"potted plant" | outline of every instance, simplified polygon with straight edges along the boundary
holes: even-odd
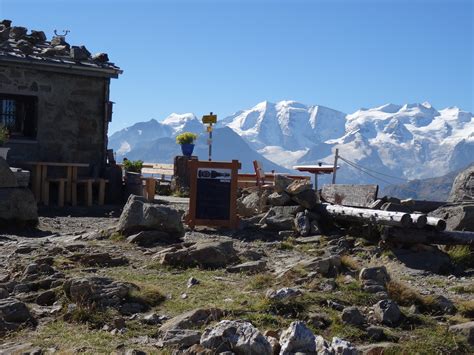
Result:
[[[183,132],[176,137],[176,142],[181,145],[182,154],[187,157],[191,157],[193,152],[194,146],[194,142],[197,138],[197,135],[191,132]]]
[[[11,149],[3,146],[8,141],[9,137],[9,132],[7,128],[2,124],[0,124],[0,157],[1,157],[6,160],[7,158],[8,151]]]
[[[133,161],[124,158],[123,163],[123,167],[125,171],[125,183],[127,196],[131,194],[137,195],[139,196],[143,196],[143,187],[141,177],[141,170],[143,166],[143,161],[139,160]]]

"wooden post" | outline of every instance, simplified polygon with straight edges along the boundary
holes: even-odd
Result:
[[[336,148],[334,161],[333,174],[332,180],[332,184],[335,184],[336,182],[336,178],[337,164],[339,155],[338,154],[339,150],[340,149]]]

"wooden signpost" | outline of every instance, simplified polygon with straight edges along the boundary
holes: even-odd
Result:
[[[190,173],[190,205],[187,220],[188,225],[192,228],[197,225],[217,226],[233,228],[237,228],[238,224],[237,211],[237,183],[238,171],[241,167],[241,163],[236,160],[229,162],[216,162],[192,160],[189,161]]]

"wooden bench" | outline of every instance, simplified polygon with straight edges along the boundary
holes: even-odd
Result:
[[[96,179],[92,178],[81,178],[83,179],[78,179],[72,182],[72,205],[75,206],[77,205],[77,191],[78,185],[84,185],[85,191],[85,202],[88,207],[92,206],[93,202],[93,184],[97,183],[99,184],[98,201],[98,205],[104,205],[105,199],[105,191],[106,185],[109,181],[105,179],[100,178]]]
[[[43,183],[43,193],[42,191],[43,199],[43,204],[48,207],[49,203],[50,185],[52,183],[57,183],[58,185],[58,206],[60,207],[64,207],[65,191],[65,187],[68,180],[67,178],[46,178]]]
[[[147,176],[141,178],[145,185],[144,189],[146,197],[151,203],[154,199],[157,184],[161,185],[164,184],[169,184],[174,173],[174,168],[173,164],[145,164],[141,171],[142,174],[150,175],[152,176]],[[155,177],[159,176],[160,178]]]

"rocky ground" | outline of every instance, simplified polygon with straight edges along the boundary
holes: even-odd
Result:
[[[181,229],[179,210],[186,209],[186,199],[164,199],[155,212],[164,214],[161,231],[135,232],[120,216],[122,212],[119,208],[41,210],[38,228],[25,230],[11,228],[0,231],[0,353],[90,353],[211,354],[231,351],[237,354],[308,353],[328,354],[435,353],[467,354],[474,352],[474,271],[465,260],[462,249],[444,253],[431,246],[417,246],[410,249],[392,248],[348,235],[310,235],[306,237],[251,228],[231,232],[209,228]],[[131,207],[128,216],[136,214]]]

